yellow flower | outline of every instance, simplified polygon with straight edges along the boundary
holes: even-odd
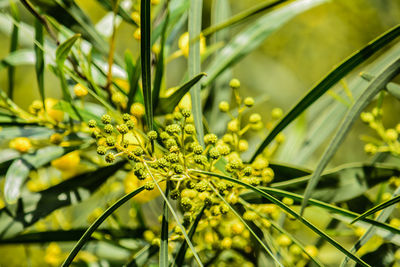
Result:
[[[283,246],[285,247],[290,245],[292,242],[290,238],[286,235],[283,234],[281,235],[276,239],[278,240],[276,240],[278,245]]]
[[[133,172],[129,172],[126,176],[124,181],[125,193],[129,193],[144,185],[145,183],[149,181],[153,181],[152,177],[147,177],[147,178],[143,180],[139,180]],[[132,199],[135,201],[141,203],[145,203],[152,200],[160,195],[158,188],[154,188],[153,190],[148,191],[146,190],[141,192]],[[163,191],[165,188],[165,183],[160,183],[160,187],[161,187]]]
[[[10,141],[9,146],[9,147],[17,150],[20,152],[24,153],[29,151],[30,148],[31,150],[32,145],[30,140],[26,137],[18,137]]]
[[[51,164],[54,167],[62,171],[69,171],[76,170],[80,162],[80,160],[79,151],[73,151],[59,158],[52,161]]]
[[[133,34],[134,39],[139,40],[141,39],[141,33],[140,28],[137,28]]]
[[[186,32],[185,33],[181,35],[178,42],[178,46],[182,53],[185,57],[188,57],[189,53],[189,34],[190,33]],[[200,35],[200,54],[202,55],[205,53],[206,49],[206,41],[204,36],[202,35]]]
[[[140,24],[140,13],[137,11],[135,11],[131,13],[131,17],[135,23],[136,22],[139,26]]]
[[[61,249],[58,245],[57,243],[53,242],[49,244],[49,245],[46,249],[45,253],[45,257],[44,259],[46,263],[52,266],[59,266],[63,260],[62,250]]]
[[[64,117],[64,112],[53,108],[58,102],[58,100],[51,98],[47,98],[46,97],[45,102],[46,111],[49,117],[58,122],[59,122],[63,121]]]
[[[318,248],[314,247],[316,246],[311,245],[307,245],[306,247],[305,245],[305,250],[310,256],[315,257],[317,256],[318,252]]]
[[[88,93],[88,89],[83,85],[79,83],[77,83],[74,87],[73,89],[76,96],[81,97],[83,97],[87,95]]]

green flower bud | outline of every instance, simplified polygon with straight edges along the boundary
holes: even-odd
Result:
[[[218,140],[217,136],[214,134],[206,134],[204,137],[204,141],[206,145],[212,144],[216,144]]]
[[[181,130],[181,127],[177,124],[170,124],[172,125],[168,125],[166,128],[166,132],[171,135],[175,134],[179,134]]]
[[[107,148],[104,146],[98,146],[97,149],[97,153],[100,155],[105,155],[107,151]]]
[[[127,125],[126,124],[122,124],[117,126],[117,130],[122,134],[125,134],[129,132],[129,129]]]
[[[257,113],[252,113],[254,114],[251,114],[249,118],[249,122],[252,124],[256,124],[260,122],[262,118],[261,119],[261,115]]]
[[[148,132],[147,135],[150,140],[156,140],[158,136],[157,132],[153,130],[152,130]]]
[[[179,156],[177,154],[173,153],[169,153],[166,157],[166,160],[171,163],[175,163],[179,162]]]
[[[167,168],[169,166],[169,162],[164,158],[160,158],[159,160],[158,158],[158,162],[157,160],[159,166],[162,168]]]
[[[246,176],[251,176],[253,172],[253,171],[252,167],[248,166],[243,169],[243,174]]]
[[[197,155],[198,155],[202,154],[204,150],[202,146],[199,144],[194,144],[192,150],[193,148],[193,153]]]
[[[165,145],[167,149],[171,148],[173,146],[177,146],[177,144],[175,140],[176,139],[170,138],[165,141]]]
[[[111,124],[106,124],[104,127],[104,132],[108,134],[112,133],[114,128]]]
[[[114,146],[116,141],[114,136],[108,136],[106,139],[106,144],[109,146]]]
[[[221,112],[228,112],[230,107],[228,102],[226,101],[221,101],[219,104],[219,108]]]
[[[205,181],[201,181],[197,183],[195,187],[195,189],[199,192],[203,192],[207,190],[208,186],[207,182]]]
[[[112,120],[111,116],[107,114],[106,114],[102,116],[101,119],[102,123],[105,124],[110,124]]]
[[[147,181],[144,185],[144,189],[150,191],[154,189],[155,187],[155,185],[153,181]]]
[[[240,81],[237,79],[232,79],[229,84],[229,86],[233,89],[238,89],[240,86]]]
[[[191,210],[192,206],[193,206],[192,201],[190,198],[184,197],[186,198],[182,198],[180,202],[180,204],[184,211],[188,211]]]
[[[127,113],[124,113],[122,116],[123,121],[127,122],[127,121],[131,120],[131,115]]]
[[[188,109],[183,109],[181,112],[183,116],[183,117],[188,118],[191,116],[191,111]]]
[[[175,189],[171,191],[170,194],[171,199],[176,200],[180,197],[180,191],[177,189]]]
[[[246,97],[244,100],[244,104],[248,107],[252,107],[253,106],[255,101],[254,102],[254,98],[250,97]]]
[[[194,155],[193,159],[195,163],[202,165],[206,165],[208,161],[206,156],[202,155]]]
[[[130,131],[131,130],[133,129],[135,125],[133,120],[128,120],[126,123],[126,125]]]
[[[243,215],[243,217],[245,220],[252,221],[256,220],[258,217],[257,213],[256,213],[253,211],[246,211]]]
[[[135,147],[132,152],[137,156],[139,156],[143,155],[144,152],[142,148],[140,147]]]
[[[173,147],[172,145],[169,149],[169,152],[172,153],[179,153],[180,151],[179,147],[175,145]]]
[[[107,154],[105,158],[105,160],[107,163],[111,163],[115,161],[115,157],[116,158],[114,154],[110,152],[110,153]]]
[[[160,138],[164,141],[170,138],[170,135],[166,132],[161,132],[160,134]]]
[[[174,164],[172,167],[175,173],[178,174],[182,174],[184,171],[184,167],[182,165],[178,164]]]
[[[191,135],[195,133],[195,126],[192,124],[187,124],[186,126],[185,124],[184,130],[186,134]]]
[[[278,119],[283,116],[283,112],[282,109],[278,108],[274,108],[273,110],[272,108],[271,115],[272,119]]]
[[[88,121],[88,127],[91,128],[95,128],[97,124],[96,121],[91,119],[91,120]]]
[[[208,154],[210,158],[215,160],[219,158],[220,156],[220,154],[217,148],[211,148],[208,153]]]

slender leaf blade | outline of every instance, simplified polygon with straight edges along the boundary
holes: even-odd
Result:
[[[43,52],[44,46],[44,37],[43,26],[38,19],[35,19],[34,25],[35,31],[35,39],[36,41],[34,45],[35,57],[36,58],[35,65],[36,77],[39,90],[39,92],[43,105],[44,108],[45,106],[45,101],[44,80],[44,70],[45,66],[44,51]]]
[[[353,220],[351,223],[353,223],[357,221],[375,213],[379,211],[397,203],[400,202],[400,195],[398,196],[397,196],[376,206],[365,212]]]

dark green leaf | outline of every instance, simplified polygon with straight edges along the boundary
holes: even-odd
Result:
[[[144,186],[141,186],[134,191],[124,196],[117,201],[112,205],[99,217],[96,220],[85,232],[76,244],[72,250],[69,254],[67,258],[62,265],[62,267],[65,267],[70,265],[77,254],[84,245],[90,238],[93,233],[113,212],[126,202],[144,190]]]
[[[383,47],[400,35],[400,24],[386,32],[369,43],[362,49],[353,53],[350,57],[346,59],[319,82],[284,116],[263,141],[252,156],[251,162],[263,151],[268,144],[272,142],[275,137],[305,110],[331,88],[335,84],[341,79]]]
[[[396,83],[392,82],[391,82],[387,84],[386,88],[387,90],[390,94],[398,99],[400,99],[400,85]]]
[[[43,26],[39,20],[35,18],[35,24],[34,22],[35,30],[35,41],[34,48],[36,60],[35,65],[36,75],[39,91],[42,101],[44,107],[45,107],[45,103],[44,78],[44,70],[45,66],[44,51],[43,52],[44,46],[44,39]]]
[[[150,60],[151,52],[151,46],[150,42],[151,36],[151,26],[150,5],[150,1],[146,0],[141,0],[141,7],[140,11],[141,19],[141,23],[140,27],[141,33],[141,53],[142,79],[143,94],[144,98],[144,103],[146,114],[145,114],[148,130],[153,130],[153,106],[152,99],[151,76],[151,58]]]
[[[311,194],[318,182],[323,171],[330,160],[333,156],[350,129],[355,120],[356,120],[362,111],[370,102],[385,86],[393,78],[400,72],[400,59],[394,59],[391,63],[384,67],[378,75],[374,79],[370,81],[370,85],[366,89],[356,101],[346,115],[334,136],[322,156],[317,166],[308,183],[305,193],[300,213],[302,213],[307,204],[308,198],[310,198]]]
[[[133,62],[133,58],[131,53],[127,51],[125,54],[125,58],[126,70],[128,76],[129,84],[129,89],[127,106],[127,110],[129,113],[132,103],[133,105],[139,86],[139,81],[141,74],[141,70],[140,57],[139,57],[134,66]]]
[[[399,202],[400,202],[400,195],[397,196],[376,206],[367,211],[356,218],[350,223],[353,223],[359,220],[375,213],[387,207],[395,204]]]
[[[57,47],[56,52],[56,63],[58,66],[59,67],[63,67],[65,61],[69,54],[69,53],[71,50],[76,41],[80,38],[80,34],[75,34]]]

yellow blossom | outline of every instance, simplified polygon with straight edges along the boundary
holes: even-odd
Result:
[[[9,146],[11,148],[18,150],[18,151],[23,153],[27,152],[31,149],[32,145],[30,139],[26,137],[18,137],[10,141]]]

